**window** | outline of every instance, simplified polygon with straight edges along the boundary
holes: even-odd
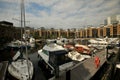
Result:
[[[47,55],[49,55],[49,52],[45,50],[43,50],[41,51]]]

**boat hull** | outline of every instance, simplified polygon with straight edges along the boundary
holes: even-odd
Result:
[[[10,64],[9,63],[8,69],[8,73],[9,71],[10,78],[12,78],[12,80],[31,80],[33,76],[33,65],[31,61],[23,59],[18,59],[20,60],[14,61]]]

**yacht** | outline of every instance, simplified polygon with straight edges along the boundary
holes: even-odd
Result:
[[[12,47],[16,48],[14,47],[18,48],[16,47],[24,49],[24,51],[26,47],[29,48],[31,48],[31,46],[32,45],[28,44],[28,41],[26,45],[25,41],[15,40],[17,41],[13,41],[7,44],[7,48],[8,46]]]
[[[102,49],[107,48],[105,47],[109,44],[108,43],[105,39],[101,39],[97,38],[99,39],[91,39],[89,40],[90,44],[87,46],[92,47],[96,47],[98,49]]]
[[[83,61],[85,59],[81,54],[76,51],[72,51],[68,53],[68,58],[69,56],[72,60],[79,61]]]
[[[68,70],[69,70],[69,68],[73,66],[73,61],[67,56],[68,52],[66,49],[59,45],[55,43],[49,43],[51,44],[47,44],[40,50],[38,50],[38,54],[40,58],[40,61],[44,61],[44,65],[46,66],[50,66],[46,68],[49,68],[50,74],[52,74],[56,76],[57,75],[58,76],[62,74],[64,72]]]
[[[90,48],[84,45],[78,44],[75,45],[75,50],[80,53],[84,54],[88,54],[89,56],[90,52]]]

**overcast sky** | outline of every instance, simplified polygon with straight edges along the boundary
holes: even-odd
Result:
[[[107,17],[112,15],[116,15],[120,14],[120,0],[25,0],[26,19],[26,21],[31,21],[26,23],[28,27],[29,26],[37,28],[41,27],[50,28],[80,28],[86,25],[91,25],[96,26],[104,23],[104,21]],[[13,22],[15,26],[20,26],[20,22],[18,21],[13,20],[13,18],[20,19],[20,1],[22,0],[0,0],[0,21],[6,20],[7,21]]]

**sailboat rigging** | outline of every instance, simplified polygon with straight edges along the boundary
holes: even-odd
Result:
[[[27,43],[27,42],[26,38],[25,39],[25,48],[26,56],[27,57],[23,58],[23,55],[21,59],[20,55],[22,52],[22,50],[19,52],[18,50],[17,52],[13,58],[13,61],[9,64],[8,69],[9,74],[13,77],[18,80],[18,79],[21,80],[31,80],[33,76],[33,65],[31,61],[29,60],[28,59]],[[23,34],[22,28],[24,28],[24,30],[25,36],[26,36],[25,29],[26,24],[25,21],[25,9],[24,0],[21,0],[21,5],[20,3],[21,9],[21,44],[22,42],[22,32]],[[21,46],[20,49],[22,49],[22,48]]]

